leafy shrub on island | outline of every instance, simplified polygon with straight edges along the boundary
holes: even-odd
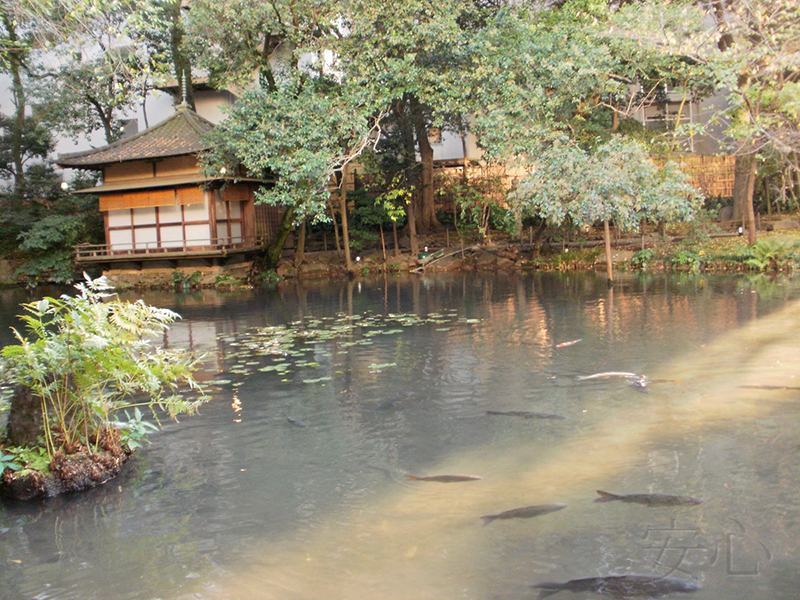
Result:
[[[0,445],[0,493],[23,499],[86,489],[110,479],[156,425],[145,420],[143,407],[157,423],[160,413],[174,419],[181,413],[193,414],[206,399],[205,389],[194,378],[198,360],[186,350],[155,347],[151,341],[164,333],[180,315],[172,311],[147,305],[143,301],[123,302],[114,296],[104,276],[93,280],[87,276],[77,287],[77,296],[46,297],[24,305],[25,314],[21,316],[27,335],[13,329],[18,344],[6,346],[1,353],[0,382],[14,387],[5,438]]]

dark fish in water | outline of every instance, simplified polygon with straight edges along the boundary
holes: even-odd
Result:
[[[563,342],[556,344],[556,348],[566,347],[577,344],[578,343],[582,341],[582,337],[574,340]]]
[[[509,510],[493,515],[487,515],[480,518],[484,520],[484,526],[496,519],[530,518],[560,510],[567,507],[565,504],[542,504],[540,505],[528,506]]]
[[[699,583],[693,581],[672,577],[660,576],[627,575],[623,576],[611,576],[576,579],[561,583],[542,583],[531,586],[541,590],[539,597],[541,599],[565,590],[575,593],[592,592],[621,598],[642,597],[655,598],[677,593],[688,593],[696,591],[701,587]]]
[[[794,386],[787,386],[765,385],[741,385],[737,388],[757,389],[770,390],[800,390],[800,387]]]
[[[402,402],[410,399],[415,397],[416,395],[414,392],[408,391],[381,402],[378,407],[380,409],[387,409],[392,408],[398,404]]]
[[[705,501],[692,497],[661,494],[639,494],[619,495],[597,490],[601,497],[594,500],[594,502],[598,503],[614,501],[620,501],[630,503],[642,504],[650,507],[667,506],[688,506],[700,504]]]
[[[527,419],[564,419],[565,417],[555,414],[544,413],[524,411],[494,411],[490,410],[485,412],[487,415],[506,416],[519,417]]]
[[[408,475],[405,478],[411,481],[424,481],[446,483],[460,482],[473,481],[483,479],[479,476],[469,475],[446,475],[424,476],[420,477],[416,476]]]
[[[303,422],[297,419],[295,419],[289,416],[284,417],[286,418],[287,422],[294,426],[304,428],[308,426]]]

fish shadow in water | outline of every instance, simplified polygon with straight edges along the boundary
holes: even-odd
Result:
[[[409,391],[385,400],[380,403],[377,408],[380,410],[385,410],[394,408],[403,403],[410,400],[418,398],[418,395],[414,392]]]
[[[557,420],[566,419],[564,416],[556,414],[527,411],[505,411],[487,410],[485,415],[492,416],[500,416],[515,417],[525,419],[553,419]]]

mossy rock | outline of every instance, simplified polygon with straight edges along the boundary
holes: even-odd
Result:
[[[117,444],[105,444],[99,448],[83,446],[71,454],[57,453],[51,462],[46,472],[33,469],[24,469],[17,471],[6,469],[0,478],[0,495],[11,499],[24,501],[40,498],[47,498],[66,493],[80,492],[101,485],[117,476],[120,472],[123,465],[132,455],[132,451]]]

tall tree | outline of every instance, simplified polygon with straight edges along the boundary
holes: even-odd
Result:
[[[31,47],[31,41],[29,35],[20,31],[20,16],[16,11],[12,11],[12,5],[4,5],[0,10],[0,23],[3,27],[0,31],[0,71],[8,74],[11,79],[14,114],[11,126],[8,146],[10,150],[10,164],[14,166],[8,173],[13,179],[15,185],[20,186],[24,183],[24,144],[23,140],[25,123],[26,97],[24,81],[25,73],[28,68],[27,60]]]
[[[372,0],[355,0],[350,3],[345,22],[347,34],[340,45],[343,66],[348,78],[374,90],[379,102],[391,109],[394,132],[408,139],[413,137],[420,164],[419,199],[416,221],[422,233],[439,227],[435,212],[433,180],[433,151],[429,139],[431,126],[460,133],[462,116],[469,108],[467,100],[470,88],[472,40],[483,23],[484,12],[494,8],[467,0],[445,0],[434,3],[416,0],[399,3],[385,3]]]
[[[194,91],[194,70],[196,59],[194,46],[189,28],[191,3],[186,0],[148,0],[139,3],[126,22],[126,32],[131,39],[139,54],[145,58],[146,72],[152,72],[152,77],[163,83],[165,79],[174,79],[178,92],[178,102],[186,102],[192,109],[196,109]]]
[[[642,220],[659,221],[690,221],[702,206],[703,196],[686,182],[686,177],[673,162],[660,167],[651,160],[648,152],[642,145],[624,136],[616,136],[592,151],[586,151],[568,140],[557,140],[536,158],[531,174],[524,178],[514,193],[514,210],[521,216],[535,214],[557,225],[569,219],[576,226],[592,225],[598,222],[604,222],[608,280],[612,279],[609,232],[609,224],[613,222],[619,230],[637,230]]]
[[[292,225],[311,219],[326,219],[325,207],[331,196],[331,184],[338,176],[340,213],[343,235],[347,235],[347,209],[345,171],[349,163],[369,143],[380,122],[370,98],[370,88],[360,89],[343,81],[336,44],[345,35],[339,23],[345,4],[334,2],[280,0],[259,4],[238,0],[227,3],[198,0],[192,4],[190,24],[198,50],[198,64],[207,69],[212,85],[225,87],[250,86],[241,96],[229,116],[213,137],[220,146],[205,157],[211,171],[223,164],[242,166],[250,173],[273,177],[276,185],[260,190],[258,201],[286,207],[278,234],[267,250],[265,266],[274,267]],[[344,243],[346,268],[351,268],[350,248]]]
[[[380,119],[375,117],[371,105],[363,98],[360,90],[347,87],[323,77],[310,78],[296,72],[293,77],[285,77],[275,89],[258,87],[245,91],[228,116],[211,134],[213,148],[202,158],[208,173],[217,173],[223,166],[230,172],[245,172],[251,175],[274,179],[274,185],[261,188],[257,194],[257,201],[286,207],[285,223],[302,222],[309,218],[313,220],[327,220],[326,208],[331,192],[331,183],[361,151],[376,140]],[[268,250],[266,268],[274,268],[285,240],[279,238]],[[345,243],[346,261],[349,269],[349,249]],[[341,186],[342,202],[347,189]]]
[[[15,4],[19,13],[27,18],[30,32],[36,43],[38,74],[29,87],[29,97],[39,105],[42,118],[52,122],[54,129],[73,137],[101,130],[109,143],[119,137],[121,117],[141,103],[148,88],[149,71],[145,54],[135,47],[127,33],[129,21],[142,4],[129,0],[20,0]]]
[[[597,138],[608,139],[615,133],[644,136],[634,116],[642,107],[663,99],[665,88],[683,91],[687,97],[696,98],[711,91],[708,75],[701,64],[683,54],[668,54],[639,40],[637,28],[624,29],[616,21],[616,13],[605,0],[588,0],[580,2],[553,3],[550,9],[538,4],[500,11],[488,24],[475,48],[475,91],[477,108],[471,124],[488,158],[505,162],[516,159],[524,163],[552,141],[566,135],[587,149],[597,144]],[[674,147],[674,135],[660,141]],[[655,137],[653,132],[646,132],[648,142]],[[669,4],[661,13],[673,10]]]
[[[772,0],[733,0],[725,3],[718,0],[710,3],[710,11],[714,16],[718,34],[718,46],[722,51],[717,57],[726,72],[734,71],[720,82],[732,91],[731,126],[728,131],[736,141],[735,151],[737,158],[734,197],[734,216],[743,218],[748,224],[748,238],[751,245],[756,241],[754,206],[754,194],[758,157],[778,157],[797,170],[796,156],[800,150],[800,136],[797,99],[800,95],[800,71],[797,67],[797,58],[800,54],[800,7],[795,3]]]
[[[715,92],[728,95],[729,105],[719,114],[710,116],[710,122],[722,120],[728,124],[727,132],[733,142],[729,148],[737,157],[734,197],[736,218],[743,217],[748,224],[749,243],[755,243],[753,195],[759,159],[767,157],[783,161],[789,168],[800,170],[796,158],[800,149],[799,111],[797,101],[800,90],[800,71],[796,66],[800,48],[800,8],[796,3],[779,0],[707,0],[694,3],[670,3],[666,10],[663,3],[643,2],[624,7],[614,16],[622,31],[636,31],[640,43],[666,55],[687,57],[702,65],[705,72],[711,76]]]
[[[117,70],[118,60],[108,60],[108,53],[93,58],[82,53],[76,52],[64,56],[64,60],[55,65],[43,69],[40,76],[31,87],[31,94],[36,100],[40,116],[55,126],[61,133],[74,139],[81,135],[89,136],[96,131],[101,131],[106,142],[111,143],[117,140],[122,133],[125,121],[143,101],[149,82],[143,79],[133,80]],[[132,64],[128,68],[137,68],[141,63],[134,54],[125,49],[118,49],[119,54],[127,54]]]
[[[191,37],[191,46],[197,54],[197,66],[207,71],[211,85],[217,88],[235,90],[251,86],[254,82],[271,90],[275,89],[281,77],[303,67],[306,71],[325,70],[327,62],[315,60],[334,40],[342,35],[335,23],[342,11],[342,3],[307,0],[277,0],[257,2],[250,0],[231,0],[224,2],[209,0],[194,0],[190,6],[187,32]]]

